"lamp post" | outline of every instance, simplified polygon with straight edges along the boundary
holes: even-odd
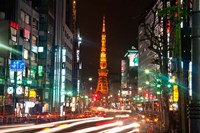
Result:
[[[92,89],[93,89],[90,83],[90,90],[89,88],[90,95],[92,98]],[[92,80],[93,82],[93,78],[91,77],[89,77],[88,80],[91,84]]]
[[[149,81],[146,81],[146,85],[148,86],[148,110],[150,110],[151,101],[149,100],[151,100],[150,97],[150,88],[149,84],[150,84],[149,80],[149,76],[150,72],[149,69],[145,69],[145,73],[147,76],[147,80]]]

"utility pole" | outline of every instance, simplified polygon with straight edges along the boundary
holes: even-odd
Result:
[[[168,19],[166,14],[163,18],[163,56],[162,69],[161,67],[162,72],[161,72],[164,76],[164,77],[168,78],[168,49],[167,32],[167,27]],[[168,133],[167,132],[169,131],[169,93],[167,88],[164,84],[163,86],[163,104],[162,104],[164,108],[163,111],[163,115],[162,119],[163,117],[164,127],[164,132]],[[167,0],[163,0],[163,9],[167,8]],[[163,83],[166,81],[162,82]]]
[[[185,108],[185,101],[186,97],[185,96],[185,91],[187,90],[184,90],[183,83],[183,72],[181,63],[182,61],[182,55],[181,50],[182,52],[181,43],[181,26],[180,28],[181,20],[181,15],[180,11],[181,7],[181,1],[179,0],[177,2],[177,15],[176,32],[176,47],[175,45],[176,50],[174,51],[176,51],[176,55],[175,55],[177,59],[177,73],[178,85],[179,99],[178,103],[178,107],[179,115],[178,113],[179,121],[179,126],[180,132],[185,133],[186,133],[186,123],[185,118],[186,116],[185,111],[186,113]],[[190,45],[189,43],[188,45]]]
[[[193,5],[192,24],[192,98],[191,102],[189,106],[189,127],[190,133],[199,133],[200,131],[200,93],[200,72],[200,51],[200,13],[200,0],[193,0]]]

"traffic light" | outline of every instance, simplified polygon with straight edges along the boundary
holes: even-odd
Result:
[[[94,102],[95,101],[98,99],[98,94],[93,94],[92,98]]]
[[[149,92],[145,92],[144,95],[144,97],[148,98],[149,96]]]

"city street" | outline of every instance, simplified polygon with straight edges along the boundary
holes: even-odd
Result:
[[[200,0],[0,0],[0,133],[97,133],[200,133],[200,35]]]
[[[88,132],[93,133],[97,132],[100,133],[125,133],[123,132],[130,133],[135,133],[142,132],[146,133],[148,129],[148,125],[145,125],[141,123],[142,122],[133,118],[135,117],[119,118],[119,116],[116,120],[116,117],[104,117],[106,118],[100,117],[89,117],[91,118],[74,119],[59,121],[47,123],[39,124],[21,124],[13,125],[1,126],[0,128],[0,132],[3,133],[13,133],[11,132],[25,133],[29,132],[30,133],[50,133],[55,132],[60,133],[67,132],[80,133],[84,133]]]

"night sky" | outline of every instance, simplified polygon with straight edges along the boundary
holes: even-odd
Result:
[[[106,26],[107,44],[106,42],[107,48],[107,59],[109,74],[115,73],[120,74],[120,63],[128,49],[132,46],[137,46],[138,26],[141,15],[145,13],[151,7],[154,0],[77,0],[77,16],[78,26],[80,30],[81,36],[83,40],[81,47],[82,73],[82,77],[86,79],[89,77],[97,78],[98,74],[100,56],[101,38],[102,23],[103,15],[107,16],[106,17]]]

